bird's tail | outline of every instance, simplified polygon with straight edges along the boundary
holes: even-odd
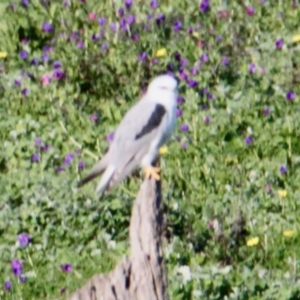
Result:
[[[107,160],[108,162],[107,156],[104,156],[100,161],[96,163],[96,164],[92,169],[90,173],[77,184],[77,188],[79,188],[86,184],[87,183],[92,180],[103,172],[107,166]]]
[[[96,189],[96,193],[103,193],[106,189],[115,172],[115,166],[111,165],[109,165],[106,169],[101,178],[101,179],[98,184]]]

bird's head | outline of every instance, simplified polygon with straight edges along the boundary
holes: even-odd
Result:
[[[178,83],[176,79],[173,77],[169,75],[160,75],[152,80],[149,85],[147,91],[147,93],[153,93],[157,94],[162,93],[172,93],[177,94]]]

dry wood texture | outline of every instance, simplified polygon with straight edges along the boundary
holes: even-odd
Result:
[[[94,275],[86,284],[71,295],[67,300],[130,300],[165,300],[169,299],[167,292],[167,279],[165,269],[163,264],[162,245],[162,207],[161,184],[153,179],[144,181],[137,196],[133,207],[130,228],[130,238],[131,252],[129,258],[124,258],[114,270],[108,274],[102,275]]]

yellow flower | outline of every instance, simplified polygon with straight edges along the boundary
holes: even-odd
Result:
[[[248,240],[247,241],[247,245],[248,247],[252,247],[258,245],[259,241],[259,237],[253,237]]]
[[[287,195],[287,191],[285,190],[278,190],[278,194],[281,198],[285,198]]]
[[[198,32],[193,32],[192,35],[194,37],[197,39],[199,39],[200,36]]]
[[[127,102],[123,99],[117,99],[117,103],[121,105],[125,104]]]
[[[6,58],[7,56],[7,52],[0,52],[0,58]]]
[[[162,49],[158,49],[155,55],[157,57],[162,57],[166,56],[167,52],[166,48],[160,48]]]
[[[294,236],[295,232],[294,230],[287,230],[283,231],[283,236],[287,237],[291,237]]]
[[[300,34],[293,36],[292,41],[295,42],[300,42]]]
[[[226,161],[224,162],[229,164],[232,163],[237,164],[238,163],[238,159],[236,158],[226,157],[224,161]]]
[[[166,146],[162,146],[159,150],[159,154],[164,155],[168,150]]]

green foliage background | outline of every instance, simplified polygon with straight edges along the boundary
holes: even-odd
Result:
[[[72,292],[94,274],[109,272],[128,250],[128,228],[132,203],[141,182],[140,176],[133,176],[111,192],[99,203],[92,183],[78,191],[74,188],[80,177],[88,171],[78,169],[78,161],[83,161],[88,169],[110,144],[104,138],[114,130],[124,114],[137,100],[151,78],[174,65],[173,73],[179,75],[179,65],[175,58],[177,52],[190,62],[185,68],[188,75],[199,83],[198,88],[191,88],[182,79],[179,92],[186,102],[179,105],[184,114],[178,118],[177,131],[168,145],[168,152],[162,157],[164,202],[167,221],[165,231],[165,259],[168,270],[170,299],[258,299],[300,299],[298,263],[299,251],[299,172],[300,154],[299,129],[299,44],[293,42],[292,37],[300,33],[299,23],[300,15],[299,6],[288,1],[253,1],[254,15],[246,14],[248,2],[211,0],[209,12],[201,12],[196,1],[161,1],[156,11],[150,8],[148,1],[136,1],[126,15],[135,14],[136,22],[126,30],[111,31],[108,24],[119,21],[117,10],[125,4],[120,1],[70,1],[67,6],[61,1],[32,1],[25,7],[20,1],[10,2],[2,1],[0,5],[0,52],[7,52],[7,57],[0,59],[0,282],[12,281],[12,291],[1,291],[1,299],[50,299],[60,297],[61,289],[66,288],[66,293]],[[11,272],[10,261],[17,258],[22,261],[27,282],[22,284]],[[53,61],[61,61],[65,77],[59,80],[52,77]],[[28,247],[18,248],[17,237],[22,231],[33,237]],[[91,34],[99,34],[101,28],[97,21],[101,17],[108,19],[100,41],[92,41]],[[209,54],[208,62],[203,62],[197,74],[193,76],[188,71],[200,61],[203,54]],[[166,47],[167,55],[153,63],[156,51]],[[37,137],[51,148],[46,152],[34,145]],[[62,272],[60,264],[71,263],[74,269],[69,275]],[[51,84],[43,86],[40,80],[44,74],[51,76]],[[67,166],[62,163],[69,152],[74,154],[74,160]],[[259,244],[247,247],[247,240],[259,236]],[[52,32],[42,31],[42,25],[48,21],[53,26]],[[161,25],[155,24],[159,12],[166,16]],[[180,19],[182,30],[175,32],[172,25]],[[286,100],[288,90],[296,94],[294,101]],[[145,51],[149,57],[141,63],[137,57]],[[214,96],[211,100],[201,92],[204,87]],[[190,125],[187,134],[179,131],[182,124]],[[275,41],[282,38],[285,44],[276,50]],[[19,57],[22,50],[26,50],[29,56],[24,60]],[[249,63],[255,63],[256,69],[252,75],[249,71]],[[48,64],[40,59],[43,52],[49,56]],[[39,153],[40,162],[32,162],[32,155]],[[251,145],[244,144],[247,136],[254,137]],[[294,231],[291,237],[283,236],[285,229]],[[229,59],[228,67],[221,64],[224,55]],[[282,175],[279,168],[284,164],[288,172]],[[286,197],[280,197],[278,190],[286,190]],[[38,66],[30,63],[33,58],[39,58]],[[30,89],[27,97],[21,93],[24,88]],[[91,21],[88,13],[95,13],[97,17]],[[57,172],[57,166],[63,166],[65,171]],[[137,41],[130,37],[135,34],[140,35]],[[186,32],[189,27],[193,28],[193,35]],[[266,116],[262,111],[267,108],[271,111]],[[97,121],[90,120],[92,114],[98,117]],[[203,122],[208,115],[211,123]],[[15,80],[20,80],[21,86],[15,85]],[[103,50],[103,44],[107,44],[108,50]],[[154,18],[148,20],[150,12]]]

